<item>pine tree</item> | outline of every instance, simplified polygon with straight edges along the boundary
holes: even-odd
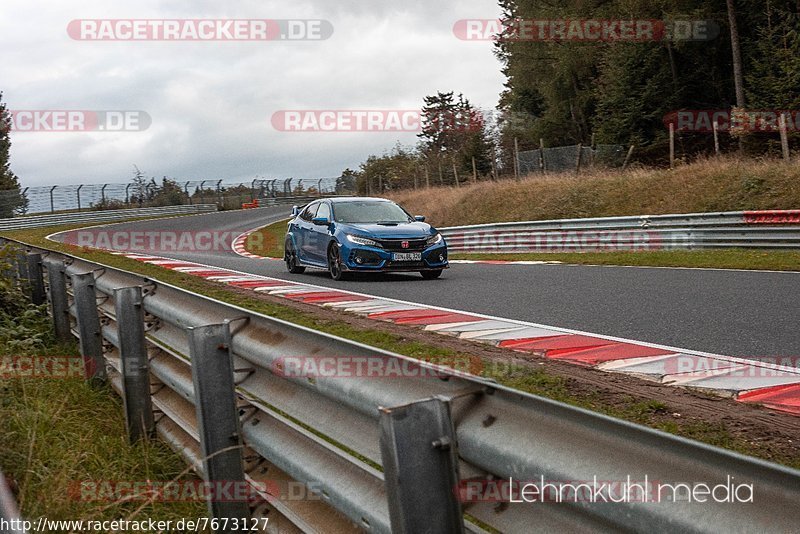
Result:
[[[6,218],[11,217],[16,213],[25,212],[27,207],[27,200],[22,194],[21,188],[17,176],[10,170],[10,152],[11,142],[9,134],[11,127],[11,119],[5,105],[2,101],[2,93],[0,93],[0,218]]]

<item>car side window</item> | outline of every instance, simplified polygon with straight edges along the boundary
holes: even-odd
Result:
[[[323,217],[328,219],[329,221],[330,219],[331,214],[330,213],[330,209],[329,205],[325,203],[321,203],[317,212],[315,216],[313,217],[317,218],[321,218]]]
[[[300,215],[301,219],[307,221],[311,221],[314,217],[319,207],[319,203],[313,203],[306,208]]]

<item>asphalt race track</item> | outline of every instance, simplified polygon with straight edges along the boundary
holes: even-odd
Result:
[[[800,273],[749,272],[712,270],[543,265],[518,265],[454,264],[439,280],[425,281],[417,274],[366,275],[347,282],[334,282],[323,272],[307,271],[302,275],[289,275],[281,261],[246,259],[229,250],[218,250],[211,252],[153,252],[154,255],[190,261],[256,274],[466,311],[696,350],[743,357],[800,355]],[[136,231],[172,230],[181,231],[230,231],[236,234],[288,217],[289,206],[222,212],[207,215],[117,224],[108,228]]]

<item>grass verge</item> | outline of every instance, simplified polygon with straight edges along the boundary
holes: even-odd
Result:
[[[563,253],[452,253],[451,259],[486,261],[552,261],[570,264],[585,265],[642,266],[755,270],[800,271],[800,251],[760,251],[736,249],[724,250],[666,251]]]
[[[25,305],[27,298],[5,280],[0,279],[0,299],[4,300],[0,315],[0,360],[3,364],[0,374],[0,465],[16,496],[22,515],[31,520],[44,516],[50,520],[114,521],[121,518],[134,521],[195,519],[207,515],[204,501],[162,502],[146,494],[121,502],[111,490],[115,482],[193,480],[182,459],[165,444],[155,440],[130,446],[127,439],[122,401],[109,386],[93,387],[75,373],[33,377],[28,373],[13,371],[23,357],[32,357],[56,370],[64,361],[79,362],[77,344],[56,341],[45,307]],[[107,482],[105,493],[94,489]]]
[[[104,252],[67,246],[44,239],[51,233],[72,228],[50,229],[9,232],[1,234],[34,246],[62,251],[95,262],[136,273],[181,287],[187,290],[273,317],[372,346],[416,358],[439,361],[472,361],[472,355],[435,345],[407,339],[398,334],[359,328],[344,321],[321,319],[315,314],[236,292],[222,284]],[[588,409],[699,441],[794,467],[800,468],[800,459],[795,455],[777,454],[766,445],[735,436],[723,425],[673,419],[668,417],[668,410],[660,404],[646,399],[633,399],[623,405],[607,403],[601,395],[574,394],[571,390],[569,380],[552,374],[545,370],[526,367],[500,370],[487,360],[482,366],[486,377],[495,379],[501,384],[520,390]]]
[[[256,230],[249,235],[245,242],[245,250],[255,255],[273,258],[283,258],[284,252],[284,240],[286,235],[288,219],[285,219]]]
[[[426,215],[431,223],[440,227],[502,222],[595,217],[671,214],[747,210],[800,209],[800,166],[774,160],[756,161],[731,158],[705,159],[670,169],[593,170],[576,177],[572,174],[550,175],[531,175],[519,181],[482,182],[454,187],[443,187],[387,193],[411,212]]]

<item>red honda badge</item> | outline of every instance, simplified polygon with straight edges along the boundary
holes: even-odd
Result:
[[[410,245],[409,241],[402,241],[401,243],[401,247],[404,249],[408,249]]]

